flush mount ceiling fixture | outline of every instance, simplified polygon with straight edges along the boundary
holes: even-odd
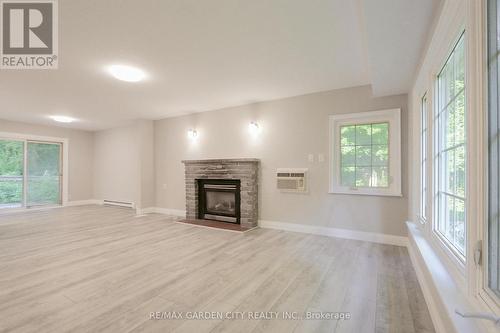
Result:
[[[142,70],[136,67],[125,65],[111,65],[107,67],[108,73],[112,75],[116,79],[127,82],[138,82],[144,80],[146,77],[146,73]]]
[[[76,119],[71,117],[66,116],[54,115],[55,116],[50,116],[51,119],[57,122],[64,123],[71,123],[75,121],[76,121]]]

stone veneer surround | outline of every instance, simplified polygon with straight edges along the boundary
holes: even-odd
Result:
[[[241,182],[240,195],[241,201],[240,210],[240,223],[242,228],[252,228],[257,226],[258,222],[258,172],[260,160],[256,159],[210,159],[206,160],[184,160],[185,170],[186,213],[186,219],[198,219],[198,188],[197,179],[239,179]]]

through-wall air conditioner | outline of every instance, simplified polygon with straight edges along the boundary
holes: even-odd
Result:
[[[307,188],[306,180],[307,170],[302,168],[300,169],[281,168],[277,170],[277,189],[283,192],[306,192]]]

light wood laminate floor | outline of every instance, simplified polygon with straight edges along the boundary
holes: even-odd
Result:
[[[434,332],[432,323],[406,249],[402,247],[273,230],[257,229],[243,234],[176,223],[167,216],[153,214],[136,218],[131,210],[98,206],[82,206],[0,216],[0,331],[39,332],[151,332],[363,332]],[[308,313],[350,313],[350,320],[284,320],[283,315],[301,315]],[[244,319],[185,320],[200,312],[207,318],[207,312],[214,312],[213,316],[241,313]],[[174,312],[184,319],[150,319],[151,312],[167,313]],[[278,319],[263,320],[249,319],[250,313],[255,317],[277,313]]]

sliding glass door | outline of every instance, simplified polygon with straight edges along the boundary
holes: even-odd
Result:
[[[31,207],[49,205],[58,205],[62,204],[62,144],[60,143],[20,140],[0,139],[0,209],[11,208]]]
[[[61,204],[61,143],[51,143],[35,142],[27,141],[27,171],[26,206],[54,205]]]
[[[13,208],[22,207],[24,203],[23,197],[24,187],[24,141],[4,140],[0,139],[0,208]]]

